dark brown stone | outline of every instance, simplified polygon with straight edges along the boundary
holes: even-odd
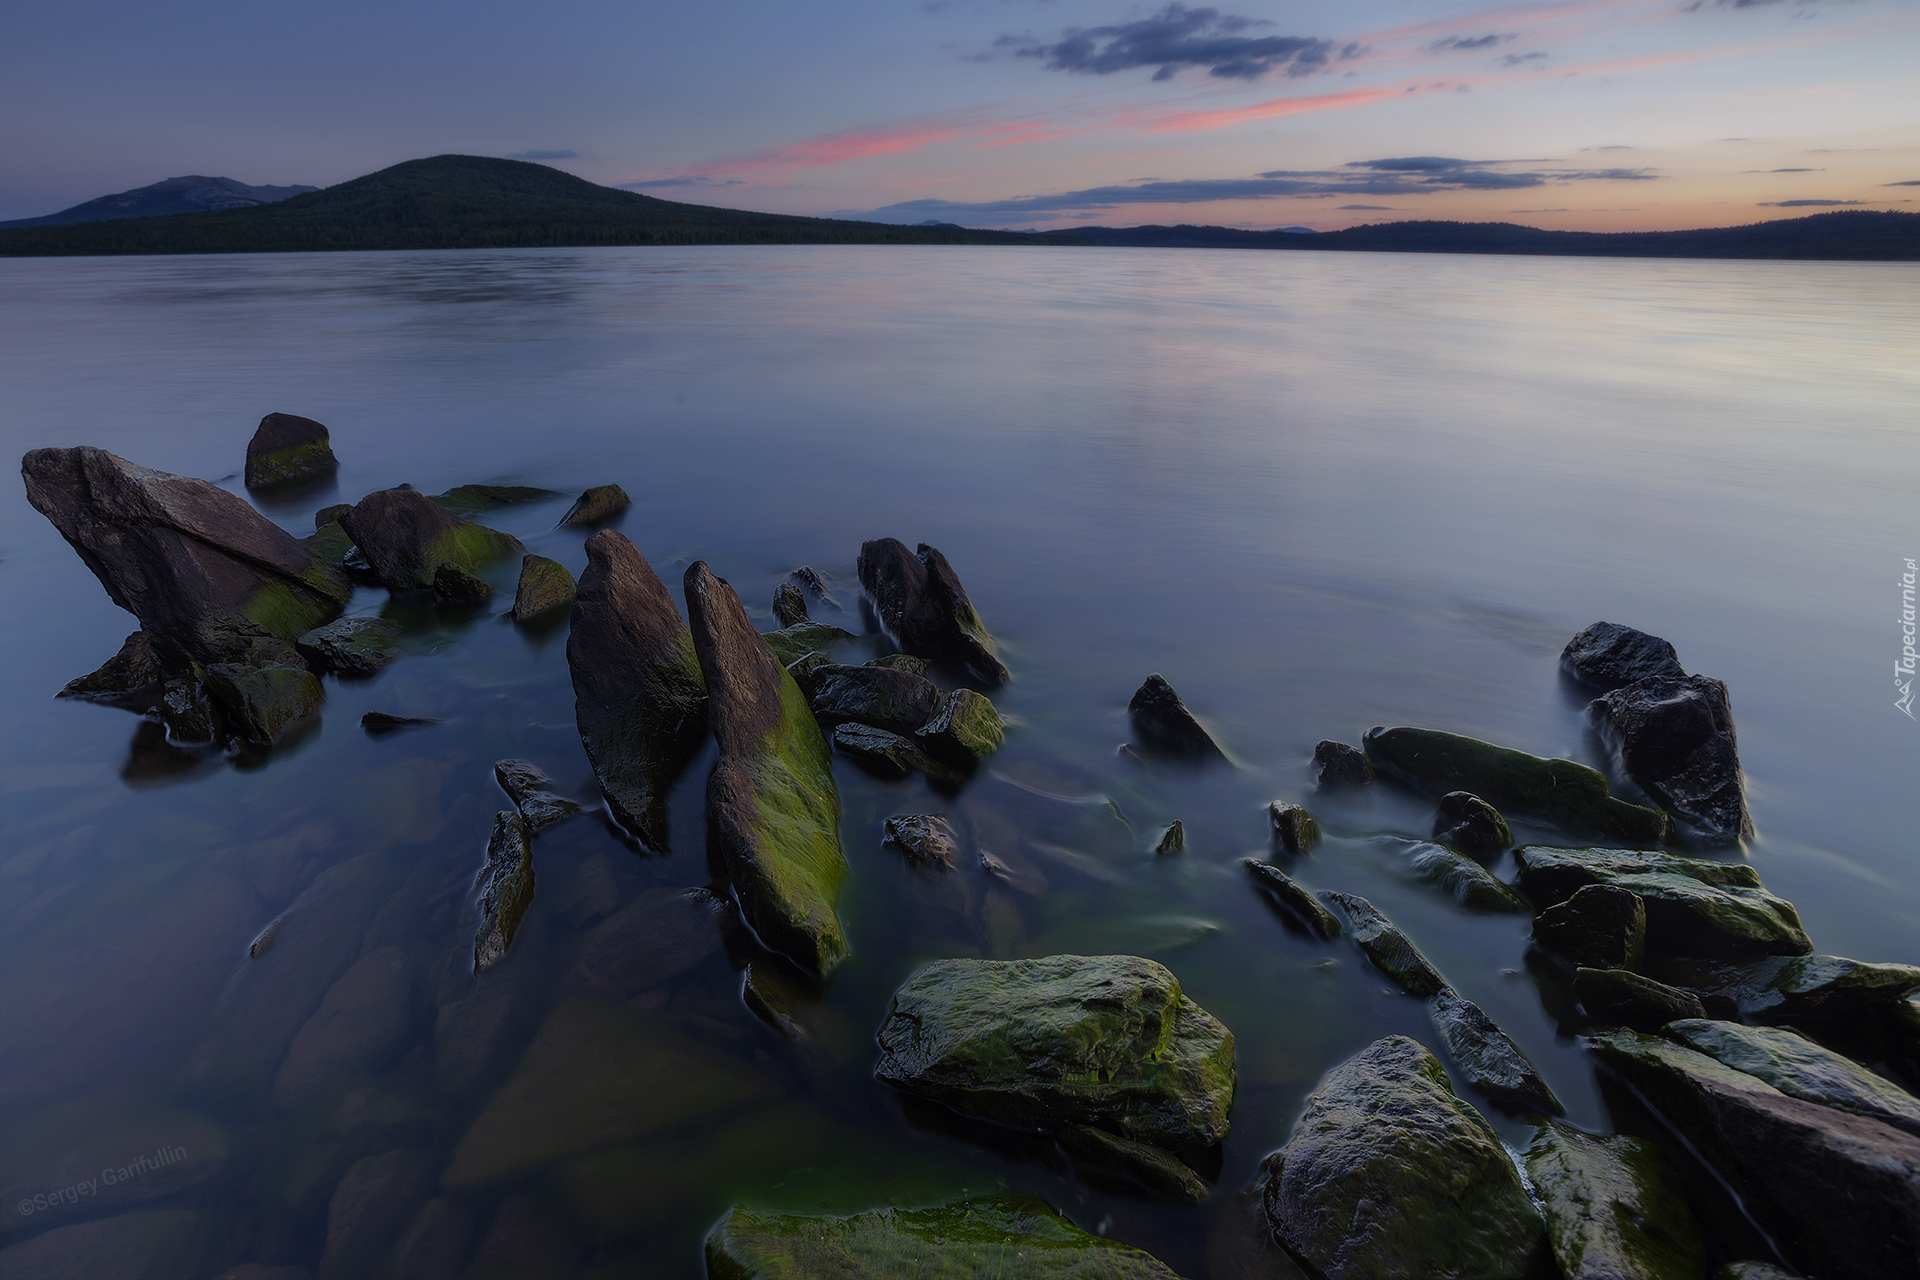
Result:
[[[1611,752],[1616,770],[1629,777],[1671,813],[1690,825],[1698,837],[1711,842],[1734,842],[1753,839],[1754,827],[1747,809],[1727,689],[1723,682],[1706,676],[1649,678],[1611,691],[1588,705],[1588,719]]]
[[[1642,899],[1624,888],[1604,884],[1592,884],[1580,889],[1564,902],[1547,907],[1535,920],[1533,934],[1536,941],[1578,966],[1600,969],[1637,969],[1644,953],[1647,913]]]
[[[936,549],[920,543],[917,557],[895,538],[864,542],[857,562],[860,582],[871,598],[880,621],[904,652],[959,666],[981,683],[991,686],[1003,685],[1010,677],[976,609],[945,557]]]
[[[414,489],[405,487],[371,492],[340,518],[340,523],[384,586],[397,593],[440,589],[435,576],[444,566],[467,576],[481,564],[525,551],[519,540],[456,516]]]
[[[1196,761],[1225,760],[1224,754],[1163,676],[1157,673],[1149,675],[1127,705],[1131,721],[1145,746],[1160,754]]]

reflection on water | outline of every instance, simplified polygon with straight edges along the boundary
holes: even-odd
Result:
[[[34,1193],[111,1161],[185,1148],[113,1195],[0,1220],[0,1246],[42,1230],[154,1210],[139,1229],[214,1268],[245,1260],[315,1266],[337,1196],[395,1206],[365,1233],[422,1275],[490,1265],[521,1272],[699,1274],[699,1237],[737,1199],[809,1212],[938,1201],[1001,1185],[1032,1193],[1195,1276],[1226,1275],[1244,1229],[1231,1194],[1196,1210],[1146,1202],[1075,1172],[1053,1147],[904,1102],[872,1082],[873,1036],[893,987],[926,958],[1124,951],[1156,957],[1237,1034],[1240,1086],[1219,1185],[1243,1188],[1322,1072],[1382,1033],[1433,1034],[1350,950],[1293,932],[1249,888],[1236,860],[1264,849],[1267,800],[1307,802],[1330,837],[1294,870],[1308,885],[1364,893],[1521,1044],[1580,1125],[1614,1125],[1555,976],[1526,962],[1526,920],[1472,915],[1400,874],[1379,836],[1426,836],[1430,807],[1400,795],[1313,796],[1312,744],[1387,722],[1434,726],[1598,763],[1555,659],[1567,636],[1600,617],[1653,630],[1731,688],[1759,838],[1750,857],[1829,953],[1912,961],[1920,903],[1910,787],[1920,734],[1891,705],[1896,570],[1914,548],[1909,465],[1920,278],[1906,265],[842,247],[0,262],[0,428],[13,450],[78,442],[233,486],[251,426],[270,410],[326,421],[343,464],[335,489],[275,499],[267,515],[303,533],[315,508],[389,484],[622,484],[638,501],[622,525],[670,583],[695,558],[730,579],[767,628],[773,587],[806,562],[850,604],[859,542],[888,535],[939,545],[963,576],[1017,676],[995,699],[1015,722],[995,766],[955,798],[840,767],[851,959],[825,994],[794,997],[804,1041],[782,1040],[741,1004],[741,967],[765,957],[724,907],[703,895],[702,758],[673,796],[674,854],[646,859],[595,814],[539,836],[537,900],[503,968],[474,983],[469,889],[496,809],[495,759],[532,759],[570,796],[592,799],[560,636],[359,593],[352,609],[402,620],[407,656],[371,681],[331,682],[320,722],[269,758],[238,762],[172,745],[122,712],[50,696],[113,652],[130,625],[16,488],[2,502],[8,851],[0,862],[0,1183]],[[1219,733],[1236,770],[1143,769],[1118,755],[1127,698],[1149,671],[1162,671]],[[960,873],[929,878],[880,843],[886,816],[947,811],[965,841]],[[499,512],[491,522],[578,573],[585,557],[554,503]],[[360,729],[369,710],[441,722],[381,736]],[[1179,818],[1187,853],[1155,859],[1151,844]],[[1511,1142],[1527,1128],[1489,1108]]]

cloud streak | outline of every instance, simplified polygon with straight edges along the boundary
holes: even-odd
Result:
[[[1154,66],[1153,81],[1167,81],[1186,68],[1205,68],[1210,76],[1219,79],[1255,80],[1280,71],[1295,78],[1323,71],[1338,57],[1355,57],[1360,51],[1356,44],[1341,49],[1331,40],[1297,36],[1244,36],[1237,33],[1256,27],[1272,26],[1271,22],[1221,13],[1214,8],[1190,8],[1176,1],[1147,18],[1119,25],[1067,29],[1056,42],[1042,43],[1029,37],[1001,36],[994,46],[1019,57],[1041,60],[1045,69],[1076,74],[1102,75]]]

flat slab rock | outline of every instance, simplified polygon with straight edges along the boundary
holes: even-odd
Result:
[[[1564,902],[1587,885],[1606,884],[1632,892],[1644,903],[1646,915],[1645,946],[1648,951],[1701,956],[1804,956],[1813,949],[1792,904],[1765,891],[1751,866],[1738,862],[1724,862],[1633,850],[1569,848],[1533,845],[1515,850],[1519,888],[1542,906]]]
[[[1156,962],[1132,956],[1058,956],[1005,962],[966,959],[940,960],[920,969],[897,990],[878,1037],[882,1053],[875,1076],[887,1084],[971,1115],[1007,1124],[1046,1128],[1072,1124],[1115,1125],[1124,1136],[1172,1151],[1209,1147],[1226,1137],[1235,1084],[1232,1033],[1183,995],[1175,975]]]
[[[1377,1041],[1327,1075],[1309,1098],[1286,1146],[1267,1160],[1263,1210],[1278,1242],[1329,1280],[1375,1280],[1379,1277],[1446,1277],[1461,1280],[1528,1280],[1551,1273],[1545,1227],[1498,1135],[1477,1111],[1454,1096],[1439,1061],[1420,1044],[1402,1035]]]
[[[1525,1168],[1544,1207],[1552,1249],[1566,1280],[1700,1280],[1706,1258],[1698,1223],[1688,1208],[1680,1180],[1650,1143],[1625,1135],[1598,1137],[1553,1120],[1539,1128],[1525,1155]]]
[[[942,1280],[1003,1280],[1012,1276],[1040,1280],[1179,1280],[1176,1274],[1147,1253],[1080,1230],[1040,1200],[998,1195],[920,1210],[883,1209],[847,1216],[782,1215],[735,1206],[714,1227],[705,1241],[706,1272],[715,1280],[814,1280],[828,1276],[859,1280],[934,1276]]]

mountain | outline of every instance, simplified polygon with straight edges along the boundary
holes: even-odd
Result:
[[[0,229],[65,225],[88,222],[245,208],[278,202],[293,196],[318,190],[311,186],[250,186],[228,178],[190,175],[170,179],[117,194],[100,197],[53,214],[40,217],[0,222]]]
[[[907,243],[916,244],[1034,244],[1040,237],[947,227],[924,228],[742,211],[674,202],[592,183],[540,164],[483,157],[447,155],[403,163],[338,185],[251,207],[59,226],[0,229],[0,256],[202,253],[679,244]]]
[[[1603,233],[1541,230],[1516,224],[1413,221],[1369,225],[1310,235],[1297,234],[1298,228],[1257,231],[1208,226],[1077,227],[1065,235],[1106,245],[1142,247],[1184,247],[1535,255],[1920,261],[1920,213],[1847,210],[1731,227],[1676,231]]]

